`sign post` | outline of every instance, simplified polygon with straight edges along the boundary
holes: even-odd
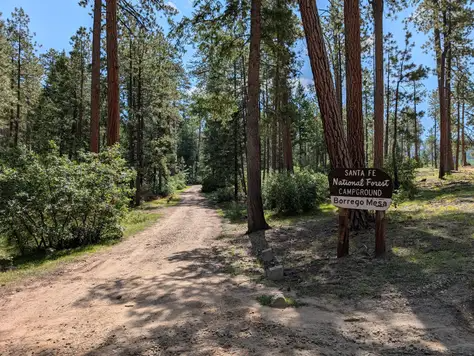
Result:
[[[335,168],[329,175],[329,182],[331,199],[331,203],[339,208],[339,218],[338,249],[337,256],[342,257],[348,255],[349,247],[349,236],[348,209],[376,210],[376,255],[382,255],[385,251],[385,211],[390,207],[393,190],[393,184],[389,175],[380,169],[366,168],[361,169],[343,168]]]

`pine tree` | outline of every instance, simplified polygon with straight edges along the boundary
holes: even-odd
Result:
[[[10,134],[12,145],[18,146],[21,134],[23,134],[24,142],[28,141],[28,135],[30,131],[27,120],[28,116],[35,105],[37,100],[39,91],[41,74],[41,69],[36,52],[36,45],[29,30],[29,17],[22,8],[15,8],[11,18],[7,22],[8,36],[11,48],[11,87],[15,93],[15,100],[11,103],[10,116]]]
[[[119,93],[119,73],[118,50],[117,10],[117,0],[106,0],[106,12],[107,54],[107,104],[108,109],[107,122],[107,145],[111,146],[119,142],[120,122]]]
[[[247,141],[247,152],[248,160],[247,164],[248,190],[248,234],[260,230],[267,229],[268,225],[264,219],[263,204],[261,194],[261,166],[259,124],[260,111],[259,107],[260,87],[260,60],[261,56],[260,52],[261,30],[261,0],[252,0],[251,5],[250,51],[249,56],[247,113],[247,123],[246,127]]]

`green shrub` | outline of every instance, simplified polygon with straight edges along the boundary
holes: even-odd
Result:
[[[286,173],[277,173],[271,174],[265,182],[263,188],[263,194],[264,204],[266,209],[273,210],[278,213],[291,214],[310,211],[327,198],[328,194],[328,183],[327,176],[307,170],[302,170],[296,169],[294,174]]]
[[[177,173],[169,179],[170,183],[171,183],[173,188],[173,192],[177,190],[181,190],[187,187],[187,176],[186,172],[182,171],[178,173]]]
[[[67,157],[59,155],[57,148],[53,146],[50,151],[41,156],[27,149],[13,149],[3,153],[0,158],[0,233],[22,253],[34,250],[51,248],[56,249],[70,248],[99,242],[104,239],[121,237],[122,231],[119,222],[127,210],[133,191],[130,187],[130,181],[134,179],[134,172],[128,169],[125,161],[120,156],[117,148],[106,150],[98,155],[90,153],[82,155],[78,162],[69,160]]]
[[[225,188],[225,183],[222,182],[218,180],[211,175],[207,176],[205,176],[202,181],[202,187],[201,189],[203,193],[208,193],[213,192],[220,188]]]
[[[413,199],[417,192],[417,188],[415,183],[416,175],[416,170],[419,166],[415,159],[410,159],[399,163],[398,167],[398,171],[399,189],[393,193],[395,193],[394,200],[400,202],[406,200]],[[394,179],[393,166],[394,165],[390,164],[385,166],[385,171],[391,176],[392,180]]]
[[[234,187],[230,187],[219,188],[210,194],[210,200],[215,203],[220,203],[233,201],[234,199]]]

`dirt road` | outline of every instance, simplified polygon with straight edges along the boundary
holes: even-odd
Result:
[[[221,232],[221,222],[215,211],[208,207],[195,186],[182,194],[182,201],[178,206],[165,209],[164,215],[155,226],[104,251],[84,258],[79,262],[67,264],[47,276],[23,282],[0,292],[0,355],[269,355],[433,355],[470,354],[472,344],[449,349],[430,334],[430,330],[441,330],[455,338],[457,331],[439,323],[434,315],[432,322],[418,320],[413,313],[399,314],[374,308],[359,313],[356,308],[315,300],[309,301],[307,306],[282,310],[259,306],[255,299],[259,295],[273,292],[272,288],[250,282],[248,278],[231,276],[222,252],[231,249],[228,242],[218,238]],[[459,345],[459,340],[453,340],[453,344]]]

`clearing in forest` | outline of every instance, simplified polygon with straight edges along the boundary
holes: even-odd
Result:
[[[270,218],[273,229],[264,233],[287,270],[282,282],[269,282],[262,278],[262,269],[249,253],[249,244],[243,223],[222,222],[217,213],[200,194],[197,186],[183,193],[181,203],[164,210],[162,219],[154,226],[106,250],[67,264],[40,278],[20,281],[0,289],[0,355],[11,355],[349,355],[474,355],[474,285],[473,281],[474,223],[474,171],[465,169],[440,182],[429,169],[422,171],[416,200],[400,204],[389,212],[387,258],[373,259],[373,230],[352,235],[350,257],[338,260],[335,256],[337,226],[334,211],[329,208],[311,216],[292,218]],[[296,302],[296,307],[275,309],[259,304],[278,290]]]

